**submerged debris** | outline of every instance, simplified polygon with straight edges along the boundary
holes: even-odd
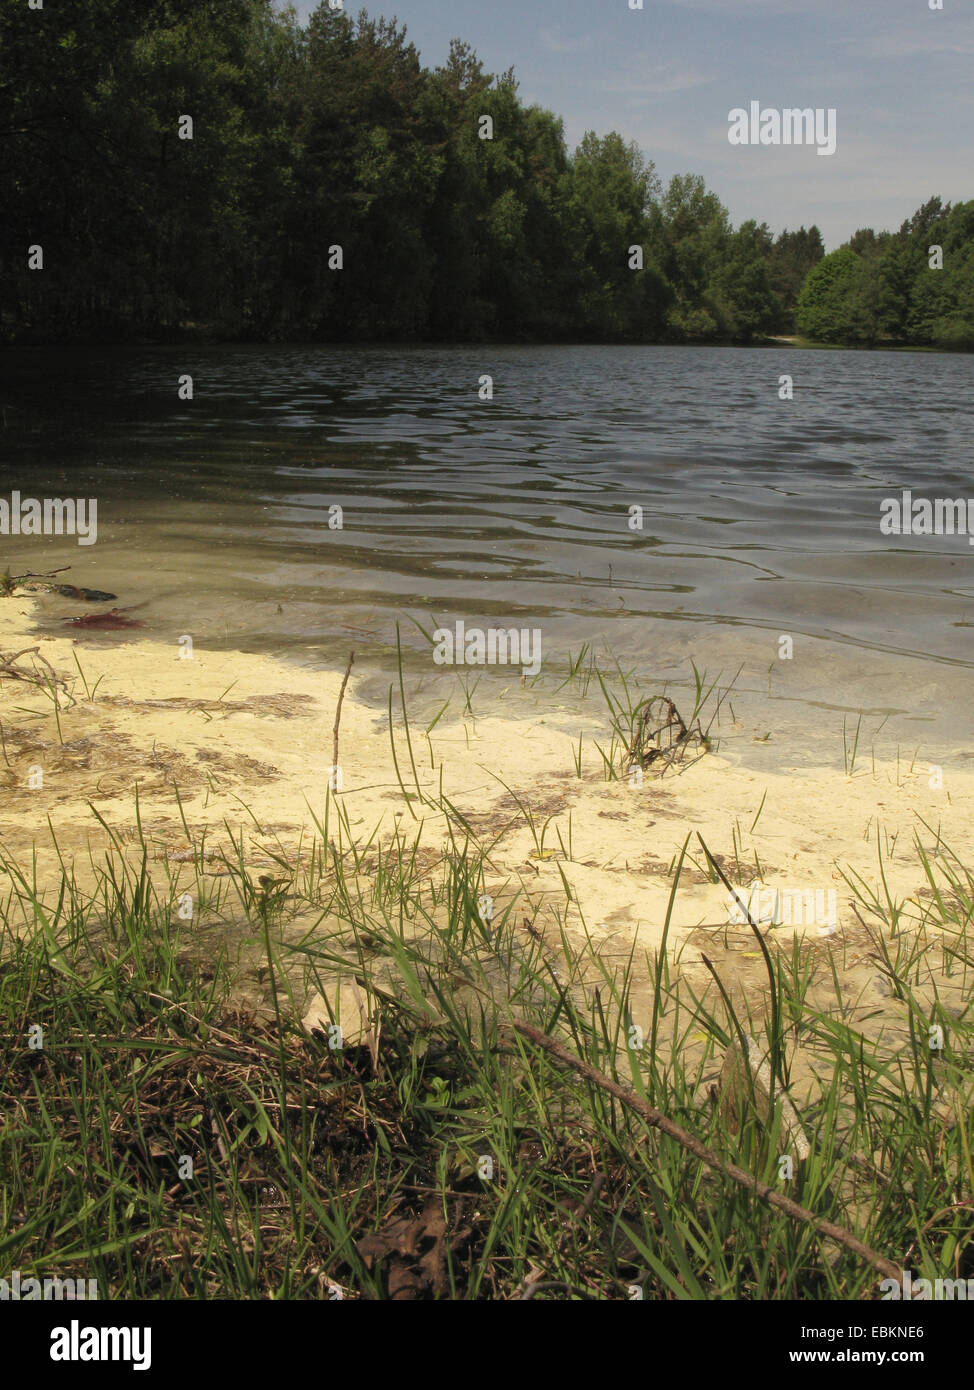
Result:
[[[69,618],[64,620],[65,624],[91,629],[108,630],[127,628],[144,627],[143,623],[125,616],[126,611],[115,607],[106,613],[94,614]]]
[[[708,741],[697,721],[688,729],[674,702],[667,697],[658,695],[645,700],[634,709],[632,719],[632,735],[623,760],[623,769],[628,774],[634,768],[643,769],[657,764],[655,770],[663,773],[675,762],[682,760],[689,748],[708,749]]]
[[[63,584],[49,582],[70,566],[43,573],[28,572],[20,575],[13,575],[8,567],[0,577],[0,596],[8,597],[13,595],[17,588],[27,586],[31,592],[39,589],[58,594],[62,596],[87,602],[104,602],[116,600],[117,595],[111,592]]]
[[[83,588],[65,584],[53,586],[53,591],[63,596],[89,602],[102,602],[111,601],[117,598],[116,594],[105,591]]]

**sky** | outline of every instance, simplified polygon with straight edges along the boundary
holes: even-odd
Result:
[[[629,8],[636,0],[370,0],[369,14],[398,18],[429,68],[444,63],[452,36],[474,46],[487,71],[500,73],[513,65],[523,103],[544,105],[562,117],[570,149],[588,129],[603,134],[613,129],[639,145],[665,183],[676,173],[699,173],[727,207],[735,225],[751,217],[775,231],[817,224],[830,251],[862,227],[893,230],[934,194],[952,203],[974,198],[974,0],[912,0],[643,0],[642,10]],[[729,113],[754,101],[763,108],[835,109],[836,153],[821,156],[814,145],[731,145]],[[294,7],[302,21],[317,7],[314,0],[296,0]],[[344,0],[352,15],[362,8],[356,0]]]

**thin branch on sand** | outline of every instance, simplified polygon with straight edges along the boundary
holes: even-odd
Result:
[[[350,655],[340,690],[337,705],[333,732],[334,736],[332,768],[334,777],[334,770],[338,768],[339,738],[339,729],[342,706],[346,687],[354,660],[354,650]]]
[[[53,694],[56,702],[58,690],[68,694],[67,684],[64,678],[60,677],[48,661],[39,653],[39,648],[35,646],[9,655],[0,652],[0,679],[5,676],[26,681],[35,685]],[[21,667],[16,664],[20,658],[31,654],[48,669],[49,675],[37,670]]]

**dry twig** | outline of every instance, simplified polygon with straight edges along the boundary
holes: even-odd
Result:
[[[632,736],[625,752],[623,767],[627,771],[633,767],[645,768],[662,760],[661,772],[665,772],[673,763],[681,759],[690,747],[706,743],[697,722],[689,730],[672,700],[662,695],[652,697],[637,707],[633,721]]]
[[[0,677],[7,676],[34,684],[46,690],[53,689],[55,693],[60,690],[67,694],[67,684],[64,678],[60,677],[48,661],[39,653],[39,648],[35,647],[22,650],[10,655],[0,653]],[[16,666],[20,658],[27,655],[32,655],[48,669],[49,677],[38,671]]]
[[[528,1039],[544,1051],[626,1105],[652,1126],[669,1136],[708,1167],[725,1175],[789,1217],[811,1226],[820,1234],[865,1260],[885,1276],[901,1281],[903,1269],[863,1243],[851,1232],[815,1215],[737,1165],[724,1160],[676,1123],[641,1099],[634,1091],[616,1082],[570,1052],[561,1043],[521,1020],[513,1020],[510,1025],[504,1025],[504,1031],[512,1031]]]
[[[334,774],[339,765],[338,761],[339,743],[339,728],[342,705],[348,680],[354,659],[354,650],[350,655],[340,690],[337,706],[333,732],[334,736],[332,769]]]

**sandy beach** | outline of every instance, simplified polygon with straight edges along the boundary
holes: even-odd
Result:
[[[730,729],[735,760],[710,751],[638,786],[605,780],[593,742],[607,743],[607,723],[587,708],[572,709],[572,690],[520,689],[515,677],[501,702],[508,710],[460,720],[447,711],[427,740],[413,728],[413,749],[421,792],[404,797],[391,754],[388,713],[355,697],[363,673],[354,668],[342,707],[340,735],[342,834],[379,849],[397,833],[420,837],[421,852],[433,867],[448,840],[445,799],[490,850],[484,887],[500,910],[515,895],[538,929],[557,947],[559,923],[581,942],[587,929],[604,961],[658,947],[666,918],[673,868],[688,835],[691,841],[671,916],[669,947],[687,969],[700,969],[701,951],[726,967],[744,995],[761,993],[765,971],[748,924],[705,868],[698,833],[777,944],[799,935],[814,951],[838,950],[843,984],[875,1027],[895,1020],[895,1006],[883,996],[869,933],[852,909],[851,883],[902,904],[903,924],[919,921],[930,894],[914,837],[933,855],[940,842],[959,852],[969,843],[974,812],[974,777],[960,757],[938,777],[926,763],[880,762],[861,750],[851,777],[839,766],[768,769],[758,724],[750,731],[740,707]],[[136,807],[155,875],[192,873],[197,859],[204,877],[226,877],[235,841],[254,880],[309,852],[325,809],[341,671],[309,670],[271,657],[197,646],[186,660],[178,639],[163,644],[134,630],[110,634],[49,631],[59,602],[20,591],[0,602],[0,650],[9,656],[33,645],[67,684],[57,718],[49,691],[22,680],[4,679],[0,691],[4,744],[2,854],[22,867],[33,862],[41,896],[56,891],[62,862],[71,865],[79,886],[90,885],[113,847],[99,816],[122,843],[137,841]],[[397,689],[393,704],[397,757],[407,790],[413,784]],[[583,736],[582,778],[574,763],[579,741],[562,731],[572,721]]]

